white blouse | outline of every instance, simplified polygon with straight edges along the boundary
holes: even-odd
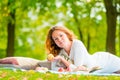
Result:
[[[74,69],[75,68],[78,66],[83,65],[89,68],[96,67],[94,66],[98,66],[102,69],[94,72],[102,72],[107,73],[114,72],[120,70],[120,58],[118,58],[118,57],[107,52],[96,52],[95,54],[91,55],[89,54],[83,43],[79,40],[73,40],[72,47],[71,45],[70,55],[68,56],[66,52],[65,53],[64,49],[61,50],[59,54],[60,55],[62,54],[67,55],[68,58],[73,62],[70,66],[70,68]],[[57,61],[53,62],[52,63],[51,69],[52,68],[54,70],[58,70],[59,66],[57,66],[55,65],[59,62]]]

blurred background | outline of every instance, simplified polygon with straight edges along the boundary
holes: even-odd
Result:
[[[63,25],[65,26],[75,33],[79,40],[83,41],[89,53],[92,54],[99,51],[107,51],[118,56],[120,56],[120,0],[68,0],[0,0],[0,58],[6,57],[9,56],[21,56],[34,58],[42,60],[46,58],[47,53],[45,49],[45,42],[47,33],[50,27],[51,27],[55,25]]]

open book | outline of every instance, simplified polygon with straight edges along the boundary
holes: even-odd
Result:
[[[89,71],[89,73],[91,73],[98,70],[103,69],[98,66],[94,66],[96,67],[92,67]]]
[[[74,72],[79,71],[84,71],[90,73],[91,73],[98,70],[103,69],[98,66],[94,66],[96,67],[93,67],[89,69],[83,70],[79,70],[79,68],[76,68],[73,70]]]

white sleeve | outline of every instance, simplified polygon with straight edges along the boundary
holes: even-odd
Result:
[[[73,55],[73,59],[74,63],[75,66],[86,65],[87,67],[87,63],[90,55],[88,54],[87,50],[84,45],[81,41],[76,41],[78,42],[75,42],[72,48],[73,49],[71,54]]]

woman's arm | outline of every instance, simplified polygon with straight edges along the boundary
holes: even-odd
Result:
[[[71,63],[66,60],[64,60],[66,59],[62,57],[58,55],[58,56],[55,57],[54,60],[58,60],[62,61],[65,65],[67,67],[69,67]]]
[[[60,56],[58,56],[53,59],[55,60],[59,60],[63,62],[66,66],[67,68],[64,70],[61,71],[88,71],[87,67],[83,66],[79,66],[77,67],[62,57]],[[64,68],[61,68],[61,67],[57,70],[61,69],[60,70]]]

